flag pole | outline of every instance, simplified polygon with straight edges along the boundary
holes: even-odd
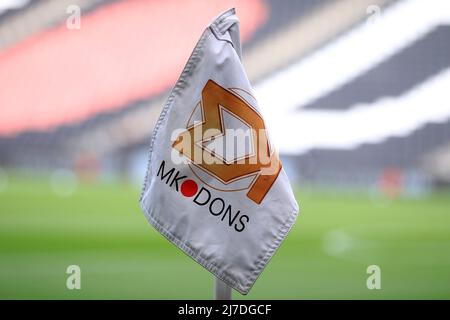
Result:
[[[231,287],[230,287],[222,281],[219,278],[215,277],[214,284],[214,299],[217,300],[232,300],[232,294]]]

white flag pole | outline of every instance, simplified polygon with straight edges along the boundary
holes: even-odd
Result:
[[[232,294],[231,287],[230,287],[222,281],[219,278],[215,277],[214,284],[214,299],[217,300],[232,300]]]

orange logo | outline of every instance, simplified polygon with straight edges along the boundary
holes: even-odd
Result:
[[[246,92],[242,90],[228,90],[209,79],[202,91],[202,99],[198,106],[201,112],[201,120],[191,125],[187,124],[187,130],[179,134],[172,146],[176,150],[189,159],[192,164],[216,179],[223,185],[237,184],[241,181],[250,181],[250,183],[240,189],[228,190],[232,191],[248,189],[247,197],[259,205],[276,180],[281,169],[281,163],[277,155],[270,146],[264,122],[261,116],[238,92]],[[221,155],[206,146],[220,139],[224,139],[227,130],[224,118],[225,113],[245,124],[249,129],[250,151],[242,157],[235,157],[231,160],[227,160],[225,156]],[[211,179],[200,178],[205,183]]]

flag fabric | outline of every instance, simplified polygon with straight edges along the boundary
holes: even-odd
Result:
[[[192,258],[228,285],[243,294],[247,294],[295,222],[298,212],[298,206],[277,153],[269,138],[267,130],[241,61],[241,48],[239,34],[239,22],[233,8],[219,16],[206,28],[169,96],[154,129],[150,144],[150,152],[147,172],[140,201],[141,207],[148,221],[165,237]]]

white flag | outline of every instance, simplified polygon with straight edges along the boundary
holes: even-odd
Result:
[[[150,144],[149,164],[141,198],[141,207],[150,223],[170,241],[228,285],[246,295],[285,237],[296,220],[298,207],[277,153],[271,143],[250,84],[240,60],[239,23],[233,8],[216,18],[202,35],[169,97],[156,124]]]

